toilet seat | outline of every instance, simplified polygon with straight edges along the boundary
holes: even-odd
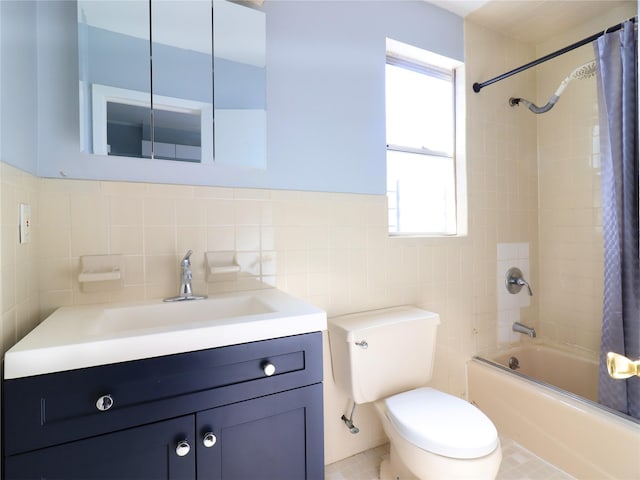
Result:
[[[442,456],[464,459],[478,458],[489,454],[497,448],[499,442],[497,432],[491,420],[477,408],[462,399],[428,387],[424,387],[392,396],[385,400],[387,416],[400,435],[413,444],[420,448]]]

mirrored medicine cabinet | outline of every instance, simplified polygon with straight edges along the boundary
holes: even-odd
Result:
[[[266,25],[264,12],[225,0],[77,0],[80,126],[80,147],[82,152],[96,155],[138,158],[265,169],[266,162]]]

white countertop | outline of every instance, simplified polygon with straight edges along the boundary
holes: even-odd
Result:
[[[325,330],[327,325],[326,313],[314,306],[275,289],[266,289],[213,295],[207,299],[166,303],[161,300],[121,304],[63,307],[57,310],[7,352],[4,358],[4,379],[11,379],[180,353]]]

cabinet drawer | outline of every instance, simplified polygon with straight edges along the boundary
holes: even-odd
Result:
[[[12,414],[5,416],[3,427],[5,455],[9,455],[118,430],[274,393],[322,381],[322,336],[320,332],[129,362],[4,381],[3,410]],[[98,407],[98,400],[108,395],[110,399],[100,404],[106,406],[112,401],[110,408],[102,412]],[[266,361],[276,367],[273,375],[267,376],[264,370]]]

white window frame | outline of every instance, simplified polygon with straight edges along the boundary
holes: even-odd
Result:
[[[385,65],[390,64],[403,68],[412,69],[424,74],[442,78],[450,78],[453,84],[454,97],[453,102],[453,113],[454,123],[453,128],[454,144],[452,153],[431,150],[427,147],[415,148],[399,145],[387,145],[387,151],[395,151],[451,158],[453,162],[455,189],[455,232],[399,232],[389,230],[389,236],[396,237],[426,236],[431,237],[453,237],[466,236],[468,232],[467,197],[466,165],[465,156],[465,131],[464,66],[461,62],[406,44],[387,38],[387,49],[385,61]]]

